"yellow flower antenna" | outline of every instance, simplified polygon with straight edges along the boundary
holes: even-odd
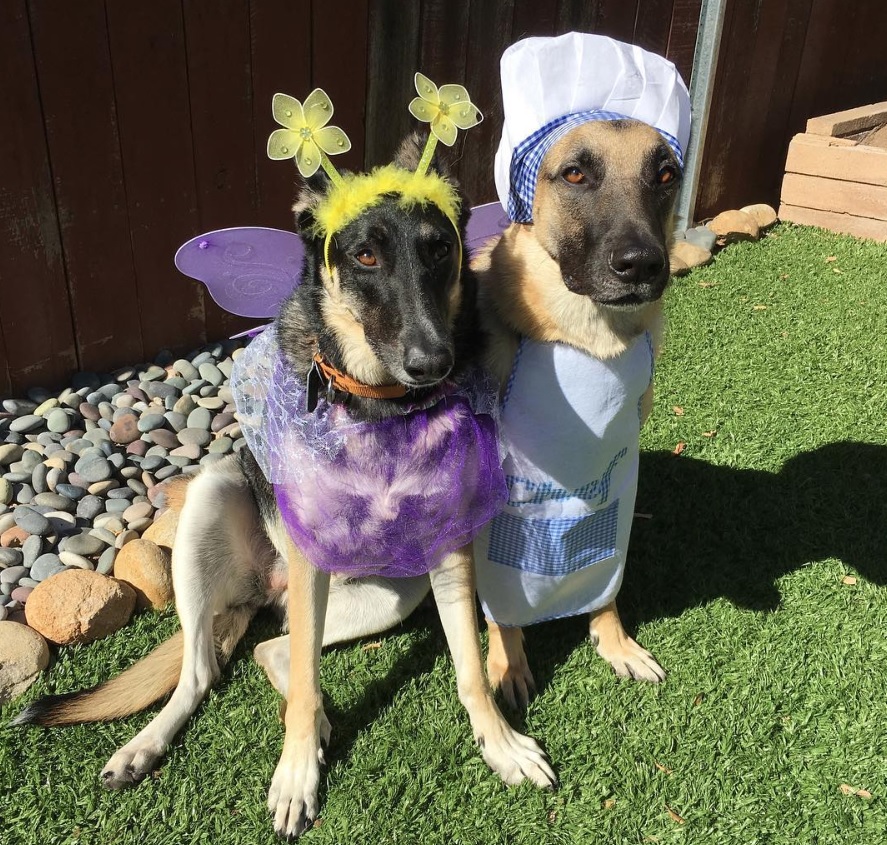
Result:
[[[352,146],[345,132],[336,126],[326,126],[333,114],[333,105],[326,93],[318,88],[310,93],[303,104],[291,96],[279,93],[275,94],[272,101],[273,120],[285,128],[275,130],[268,139],[267,152],[269,158],[276,160],[294,158],[300,174],[305,178],[311,177],[321,166],[335,185],[342,184],[342,178],[330,161],[328,156],[347,152]]]
[[[428,171],[438,140],[451,147],[455,142],[459,129],[468,129],[482,122],[482,113],[472,104],[466,88],[453,84],[439,87],[421,73],[415,73],[415,84],[418,95],[409,105],[410,112],[421,121],[429,123],[431,131],[415,172],[389,165],[368,173],[340,175],[328,158],[351,149],[350,140],[340,128],[327,125],[333,114],[333,105],[323,89],[316,89],[301,103],[291,96],[279,93],[274,95],[271,106],[274,120],[284,128],[272,131],[267,144],[268,157],[275,160],[294,158],[300,174],[305,178],[313,176],[321,166],[334,184],[314,209],[316,234],[324,235],[324,254],[327,270],[331,273],[329,254],[332,237],[366,209],[380,202],[385,195],[396,194],[400,204],[406,207],[431,203],[442,211],[456,231],[461,266],[462,246],[458,223],[459,199],[456,190],[445,177]]]
[[[429,123],[431,131],[416,171],[419,175],[426,173],[439,140],[449,147],[455,143],[458,129],[466,130],[479,124],[483,118],[482,113],[471,101],[467,91],[462,85],[452,84],[443,85],[439,88],[423,74],[416,72],[414,81],[418,96],[409,103],[409,110],[414,117],[423,122]]]

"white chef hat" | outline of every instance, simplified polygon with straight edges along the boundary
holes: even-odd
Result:
[[[690,134],[690,102],[687,88],[673,64],[662,57],[637,47],[602,36],[574,32],[556,37],[533,37],[516,42],[505,51],[500,62],[504,113],[503,133],[495,161],[495,182],[500,201],[513,221],[530,222],[537,175],[545,154],[557,140],[576,126],[590,120],[637,119],[657,128],[674,151],[681,165]]]

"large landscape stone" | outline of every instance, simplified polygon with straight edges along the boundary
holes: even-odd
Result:
[[[47,644],[41,635],[32,628],[14,621],[0,621],[0,703],[13,699],[25,691],[36,679],[41,671],[48,665],[49,651]]]
[[[156,516],[153,522],[144,532],[142,539],[151,541],[170,552],[171,552],[175,538],[178,521],[178,512],[171,509],[169,509]]]
[[[686,240],[675,242],[672,248],[670,255],[672,260],[676,258],[683,262],[688,268],[692,268],[704,265],[710,263],[712,259],[712,255],[710,251],[692,243]]]
[[[769,228],[777,222],[777,214],[774,208],[767,204],[759,203],[743,207],[740,211],[750,215],[755,221],[761,231]]]
[[[139,608],[153,607],[158,609],[166,606],[174,598],[171,571],[171,555],[151,540],[137,539],[126,544],[118,551],[114,565],[114,575],[133,587],[137,596],[137,603]]]
[[[752,216],[742,211],[733,210],[720,213],[706,225],[716,234],[719,244],[724,245],[743,240],[757,240],[760,236],[760,228]]]
[[[28,624],[52,642],[60,644],[86,643],[111,634],[127,623],[135,607],[136,597],[134,590],[126,583],[89,570],[71,569],[60,573],[38,585],[29,596],[25,611]]]

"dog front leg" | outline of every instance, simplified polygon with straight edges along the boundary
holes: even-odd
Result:
[[[320,767],[323,761],[322,745],[329,741],[330,727],[324,711],[319,680],[319,664],[329,587],[329,575],[313,567],[290,541],[287,551],[289,577],[288,586],[288,605],[290,636],[289,686],[287,700],[284,747],[269,790],[268,807],[274,818],[274,830],[281,836],[296,837],[309,828],[317,817]]]
[[[620,676],[657,683],[664,681],[666,674],[650,652],[645,649],[627,634],[621,622],[615,600],[599,610],[590,615],[590,638],[600,656],[606,660]]]
[[[430,574],[433,593],[454,663],[459,697],[468,713],[476,741],[487,764],[509,784],[517,784],[527,778],[542,787],[554,787],[557,781],[546,755],[533,739],[517,732],[506,722],[494,700],[488,680],[484,672],[475,604],[475,589],[472,544],[449,555]]]

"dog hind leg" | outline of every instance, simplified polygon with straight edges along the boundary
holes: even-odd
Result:
[[[510,707],[516,710],[525,710],[531,697],[535,694],[535,682],[528,663],[524,648],[524,639],[522,629],[518,627],[501,627],[491,620],[487,620],[489,635],[489,645],[487,663],[488,678],[493,689],[499,689],[503,697]]]
[[[256,551],[253,540],[258,530],[258,515],[246,482],[234,463],[225,461],[203,472],[191,482],[180,519],[173,554],[172,571],[177,610],[182,625],[183,647],[182,665],[179,681],[170,699],[157,716],[135,737],[112,756],[102,771],[102,783],[109,788],[117,788],[137,783],[147,775],[163,755],[176,734],[194,712],[220,673],[215,644],[228,654],[245,631],[259,603],[251,563]]]
[[[664,681],[666,674],[650,652],[645,649],[627,634],[622,624],[615,601],[591,614],[589,635],[592,643],[596,646],[597,653],[609,663],[620,676],[657,683]]]
[[[356,580],[331,578],[329,597],[324,628],[323,647],[383,632],[404,621],[416,608],[431,588],[428,576],[388,579],[375,576]],[[258,644],[254,650],[254,658],[265,671],[276,690],[286,699],[288,692],[290,639],[288,634]]]

